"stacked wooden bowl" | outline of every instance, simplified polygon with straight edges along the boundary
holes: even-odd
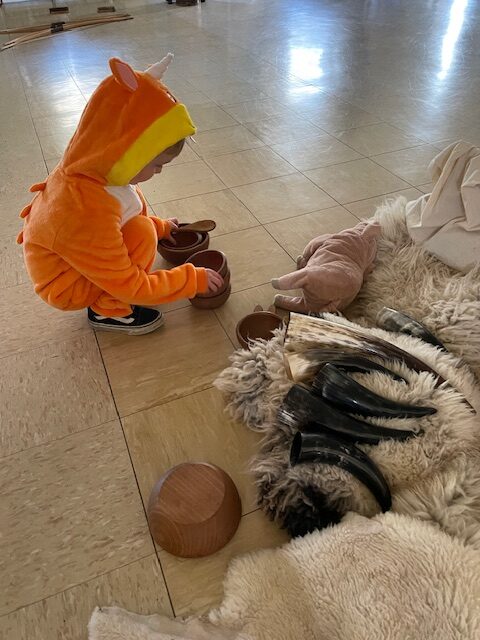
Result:
[[[168,262],[176,266],[183,264],[190,256],[200,251],[208,249],[210,237],[208,232],[200,232],[181,229],[187,224],[179,224],[179,230],[172,235],[175,239],[175,244],[166,239],[160,240],[158,244],[158,250],[161,256]]]
[[[228,299],[231,293],[231,285],[230,280],[231,276],[226,257],[222,252],[214,250],[206,250],[195,253],[186,261],[198,268],[202,267],[211,269],[219,273],[222,277],[224,281],[221,289],[213,294],[209,293],[199,294],[194,298],[190,300],[191,304],[198,309],[214,309],[223,305]]]

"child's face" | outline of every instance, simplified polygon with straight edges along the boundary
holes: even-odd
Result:
[[[161,173],[163,166],[173,161],[181,152],[185,144],[185,140],[182,140],[171,147],[168,148],[155,158],[135,176],[131,179],[130,184],[135,184],[146,181],[153,177],[156,174]]]

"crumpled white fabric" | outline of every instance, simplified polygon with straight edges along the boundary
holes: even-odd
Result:
[[[427,194],[414,201],[408,203],[406,209],[406,219],[409,235],[416,244],[421,245],[430,253],[452,268],[466,272],[480,262],[480,149],[468,143],[461,141],[450,145],[434,158],[429,167],[434,185],[431,194]]]

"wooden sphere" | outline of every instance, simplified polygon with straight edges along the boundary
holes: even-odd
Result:
[[[152,490],[147,511],[150,529],[155,542],[168,552],[176,556],[189,558],[206,556],[215,553],[229,542],[237,530],[241,516],[241,501],[235,485],[229,476],[219,467],[206,463],[183,463],[171,469],[161,477]]]

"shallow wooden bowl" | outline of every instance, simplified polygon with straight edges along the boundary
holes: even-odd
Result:
[[[261,339],[270,340],[273,336],[273,332],[282,326],[283,321],[281,317],[271,312],[265,311],[257,311],[246,316],[237,324],[236,333],[238,341],[243,348],[248,348],[250,340]]]
[[[206,463],[193,463],[189,462],[174,467],[161,477],[151,492],[147,511],[150,529],[155,542],[168,552],[176,556],[189,558],[206,556],[214,553],[226,545],[236,532],[240,521],[242,508],[239,494],[231,478],[219,467]]]
[[[227,276],[228,266],[226,256],[220,251],[209,249],[211,250],[199,250],[194,254],[189,257],[188,262],[192,263],[196,267],[209,268],[219,273],[223,277]]]
[[[186,225],[181,223],[178,230],[173,235],[177,244],[173,244],[169,241],[165,239],[160,240],[158,244],[158,250],[162,257],[168,262],[176,266],[184,263],[189,258],[196,253],[208,249],[210,238],[209,234],[205,232],[183,231],[181,227]]]

